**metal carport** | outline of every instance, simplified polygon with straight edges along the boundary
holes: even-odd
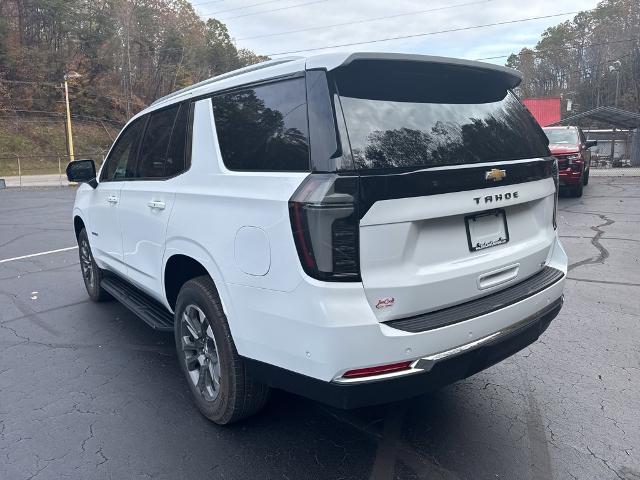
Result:
[[[588,119],[593,121],[612,126],[614,129],[619,128],[635,130],[632,143],[631,160],[631,166],[640,167],[640,136],[637,131],[640,126],[640,113],[628,111],[614,107],[606,106],[602,106],[588,111],[570,116],[554,124],[555,125],[575,125],[582,120]],[[614,142],[611,143],[611,156],[613,159]]]

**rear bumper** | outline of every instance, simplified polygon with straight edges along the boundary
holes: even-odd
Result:
[[[391,402],[417,396],[470,376],[491,366],[514,354],[537,340],[560,311],[563,301],[562,297],[523,321],[486,337],[438,354],[420,359],[414,364],[414,371],[410,374],[388,378],[350,383],[327,382],[254,360],[246,359],[247,366],[256,378],[266,384],[340,408],[354,408]]]
[[[502,331],[536,315],[561,298],[565,276],[544,289],[512,304],[498,302],[496,310],[472,311],[474,317],[461,316],[457,322],[429,330],[413,332],[392,327],[377,320],[361,284],[303,282],[298,289],[288,292],[278,292],[228,284],[233,308],[229,314],[232,333],[239,355],[248,358],[327,383],[340,379],[349,370],[420,359],[470,343]],[[548,254],[546,265],[567,274],[567,256],[557,238]]]

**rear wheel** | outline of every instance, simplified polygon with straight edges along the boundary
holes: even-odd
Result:
[[[98,267],[92,254],[86,230],[83,227],[78,236],[79,255],[81,270],[85,286],[89,296],[93,301],[98,302],[109,300],[113,297],[101,287],[101,281],[104,276],[104,271]]]
[[[217,424],[229,424],[258,412],[269,399],[270,388],[255,381],[247,371],[242,359],[237,353],[220,300],[212,280],[208,277],[199,277],[185,283],[178,295],[175,311],[174,333],[179,361],[196,404],[203,415]]]

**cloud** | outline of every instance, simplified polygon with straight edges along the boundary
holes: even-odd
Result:
[[[204,17],[212,16],[226,23],[239,48],[248,48],[260,54],[270,54],[366,41],[377,39],[464,28],[473,26],[589,9],[596,6],[597,0],[533,0],[528,2],[508,0],[436,0],[428,2],[413,0],[378,1],[364,0],[284,0],[241,9],[236,8],[263,2],[248,0],[226,0],[216,3],[196,6],[197,11]],[[534,47],[544,29],[574,17],[566,16],[543,19],[526,22],[403,39],[309,52],[316,53],[333,50],[394,51],[471,58],[481,58],[508,55],[526,46]],[[489,61],[503,64],[507,57]],[[300,32],[272,35],[293,30],[305,30]],[[378,17],[394,17],[370,21],[362,21]],[[224,13],[206,15],[211,13],[234,9]],[[295,8],[284,7],[303,5]]]

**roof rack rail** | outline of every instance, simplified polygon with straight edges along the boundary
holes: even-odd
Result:
[[[155,100],[151,105],[154,105],[161,102],[178,96],[200,87],[204,86],[226,79],[265,68],[274,66],[303,58],[302,56],[290,56],[262,62],[235,70],[213,77],[184,88]]]

